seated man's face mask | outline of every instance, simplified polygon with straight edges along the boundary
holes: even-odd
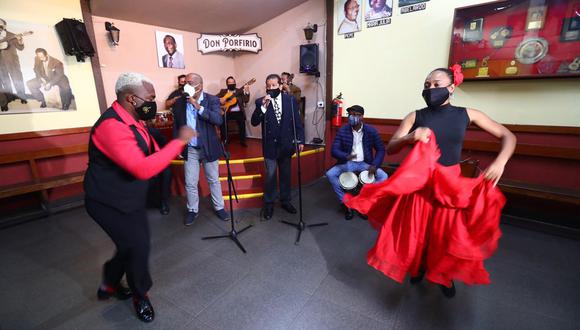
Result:
[[[354,127],[355,126],[360,125],[358,124],[362,123],[362,117],[357,115],[349,115],[348,120],[349,120],[349,124]]]

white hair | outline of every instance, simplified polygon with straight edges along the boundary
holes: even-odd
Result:
[[[153,82],[147,77],[140,73],[132,72],[126,72],[128,73],[123,73],[119,76],[115,85],[115,91],[117,95],[130,89],[132,90],[138,88],[142,86],[144,82],[148,83],[153,85]]]

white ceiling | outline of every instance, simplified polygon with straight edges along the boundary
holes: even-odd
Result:
[[[217,34],[222,33],[243,33],[259,25],[308,0],[137,0],[90,0],[91,11],[93,15],[182,30],[192,32]]]

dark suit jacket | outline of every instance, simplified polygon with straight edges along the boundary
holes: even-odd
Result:
[[[34,71],[37,78],[42,78],[48,83],[53,86],[55,85],[64,84],[67,86],[69,85],[68,79],[64,73],[64,70],[62,62],[48,55],[48,60],[47,73],[46,73],[42,62],[37,57],[35,60]]]
[[[20,64],[17,52],[17,50],[24,50],[24,45],[19,43],[17,39],[13,39],[7,42],[7,49],[0,49],[0,63],[3,63],[10,72],[10,68],[16,69],[20,72]],[[5,38],[10,38],[15,36],[13,32],[6,31],[6,35]]]
[[[220,158],[223,154],[220,140],[217,135],[216,127],[221,126],[223,121],[220,111],[220,107],[219,98],[204,92],[204,98],[200,105],[205,108],[202,114],[198,114],[196,124],[196,130],[198,133],[198,142],[202,155],[204,161],[211,162]],[[182,96],[174,105],[174,137],[177,137],[178,132],[181,127],[187,124],[187,117],[186,113],[187,107],[187,99]],[[188,148],[184,148],[182,155],[186,161]]]
[[[255,107],[250,123],[254,126],[262,125],[262,134],[263,154],[266,159],[276,159],[290,156],[295,153],[294,141],[293,120],[296,125],[296,135],[301,144],[304,144],[304,132],[303,125],[300,118],[299,109],[296,99],[292,96],[282,93],[282,117],[279,125],[277,122],[272,102],[268,106],[265,115],[261,109],[263,97],[256,100]]]

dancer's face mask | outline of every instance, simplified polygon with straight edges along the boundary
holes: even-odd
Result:
[[[439,107],[449,99],[450,93],[447,87],[443,87],[423,89],[422,96],[426,103],[428,107]]]
[[[143,102],[139,107],[135,106],[135,109],[138,115],[139,119],[146,121],[149,120],[154,119],[157,112],[157,106],[155,101],[148,101],[141,98],[135,95],[134,96],[139,99],[143,101]]]

